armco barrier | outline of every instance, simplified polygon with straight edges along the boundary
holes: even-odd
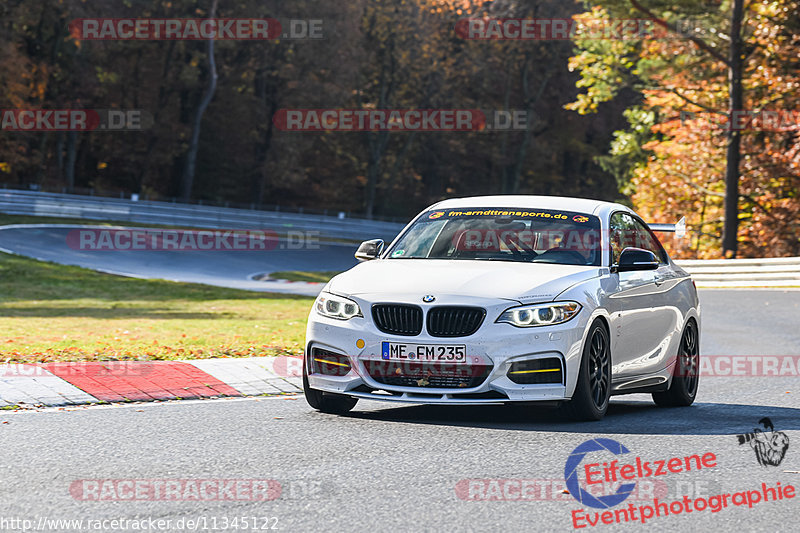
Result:
[[[321,215],[240,209],[165,202],[147,201],[134,202],[130,200],[4,189],[0,189],[0,213],[74,218],[207,228],[236,229],[270,229],[279,233],[287,231],[317,231],[321,238],[349,239],[356,241],[379,238],[390,241],[404,225],[390,222],[348,218],[344,219]],[[690,273],[699,287],[779,287],[800,286],[800,257],[790,258],[716,260],[680,260],[675,262]]]
[[[800,257],[786,258],[714,260],[679,260],[675,262],[690,273],[698,287],[712,288],[737,287],[800,287]]]
[[[0,189],[0,212],[10,214],[104,220],[150,224],[223,229],[268,229],[280,233],[288,231],[316,231],[323,238],[347,239],[357,241],[380,238],[390,241],[403,229],[403,224],[363,219],[342,218],[320,215],[254,210],[151,201],[133,201],[125,199],[90,197],[76,195]]]

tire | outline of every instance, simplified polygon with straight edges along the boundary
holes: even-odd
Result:
[[[358,399],[338,394],[324,392],[311,388],[309,384],[306,363],[304,358],[303,371],[303,389],[306,400],[311,407],[322,412],[332,414],[343,414],[349,412],[357,403]]]
[[[695,401],[699,383],[699,334],[696,322],[691,318],[687,324],[682,335],[671,385],[667,391],[652,393],[653,401],[660,407],[682,407],[689,406]]]
[[[598,421],[604,417],[608,408],[611,386],[611,357],[609,335],[604,325],[600,320],[596,320],[591,326],[583,349],[576,388],[571,400],[566,404],[566,411],[572,418],[583,421]]]

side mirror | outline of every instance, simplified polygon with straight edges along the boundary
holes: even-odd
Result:
[[[372,239],[374,240],[363,241],[355,253],[355,258],[360,261],[367,261],[375,259],[382,253],[385,245],[384,239]]]
[[[624,249],[620,255],[618,264],[615,270],[619,272],[654,270],[659,267],[659,261],[655,254],[650,251],[638,248],[629,247]]]

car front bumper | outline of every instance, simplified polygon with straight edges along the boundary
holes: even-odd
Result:
[[[586,310],[570,321],[556,326],[521,328],[494,321],[504,309],[511,306],[507,301],[487,310],[486,320],[476,333],[466,337],[450,338],[432,337],[424,333],[413,337],[392,335],[379,331],[369,319],[357,318],[344,321],[325,318],[312,311],[307,327],[306,356],[309,386],[314,389],[373,400],[433,404],[494,404],[512,402],[556,402],[569,399],[574,391],[580,360],[580,351],[586,328]],[[472,375],[473,369],[484,368],[486,377],[458,387],[441,387],[428,385],[408,386],[387,383],[373,371],[391,364],[382,357],[382,343],[387,342],[440,345],[466,345],[467,365],[444,365],[445,370],[452,369]],[[536,359],[557,359],[561,366],[560,383],[521,384],[513,382],[508,373],[513,363]],[[312,354],[316,352],[315,348],[346,356],[350,366],[345,375],[327,375],[320,372]]]

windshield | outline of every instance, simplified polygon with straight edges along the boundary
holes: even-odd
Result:
[[[435,210],[424,213],[395,244],[386,257],[390,259],[438,259],[531,262],[594,266],[600,266],[600,227],[598,218],[589,214],[560,211],[501,208],[474,208],[458,210]]]

